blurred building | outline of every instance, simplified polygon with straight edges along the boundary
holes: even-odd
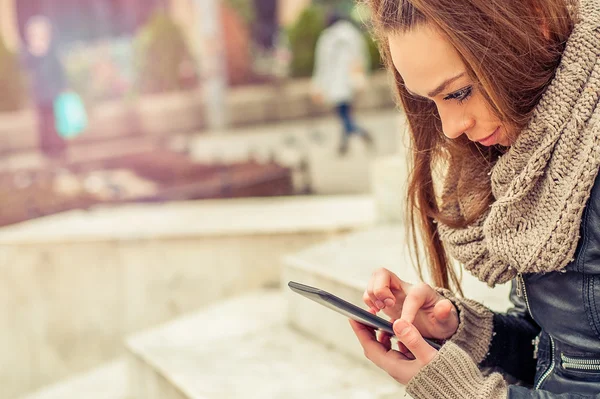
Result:
[[[11,48],[18,49],[26,22],[33,15],[42,14],[48,16],[56,26],[60,27],[60,41],[67,43],[78,41],[96,40],[101,38],[114,37],[135,32],[139,27],[157,7],[166,8],[170,2],[175,2],[179,0],[17,0],[0,0],[0,32]]]
[[[49,16],[57,25],[61,26],[61,40],[68,41],[86,39],[93,40],[99,37],[114,36],[134,31],[146,17],[158,7],[163,7],[171,12],[175,19],[181,23],[187,33],[188,39],[193,39],[195,34],[194,24],[197,18],[197,11],[195,5],[195,0],[0,0],[0,34],[10,48],[16,50],[20,47],[22,29],[30,16],[39,13],[43,13]],[[312,0],[246,0],[254,6],[263,7],[262,12],[258,12],[256,16],[261,23],[260,18],[271,19],[269,8],[275,6],[275,21],[280,27],[292,23],[305,8],[312,3]],[[269,35],[259,31],[257,34],[260,41],[268,40]]]

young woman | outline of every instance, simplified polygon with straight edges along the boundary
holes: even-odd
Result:
[[[424,284],[410,285],[385,268],[374,273],[363,298],[373,313],[382,311],[393,319],[399,348],[393,350],[389,335],[376,336],[372,329],[350,322],[368,358],[400,382],[414,398],[600,398],[600,158],[600,0],[369,0],[383,53],[395,80],[398,97],[408,118],[412,141],[413,168],[409,190],[411,227],[419,228],[436,289]],[[480,304],[454,295],[448,288],[460,290],[457,276],[450,263],[452,257],[489,286],[511,282],[514,307],[505,314],[495,313]],[[439,339],[443,345],[438,353],[421,338]]]

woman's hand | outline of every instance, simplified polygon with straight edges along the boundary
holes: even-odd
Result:
[[[385,371],[393,378],[400,383],[405,385],[425,366],[436,356],[437,351],[425,341],[417,329],[413,325],[402,320],[398,320],[394,323],[393,327],[395,335],[398,339],[399,351],[392,349],[391,337],[385,333],[380,333],[380,337],[377,341],[376,333],[373,329],[355,321],[351,320],[349,321],[364,351],[365,356],[376,365]]]
[[[403,281],[390,271],[381,267],[373,273],[363,297],[364,302],[370,309],[373,314],[382,311],[393,320],[401,319],[415,326],[423,337],[438,339],[442,340],[450,338],[457,330],[459,323],[457,311],[452,302],[440,295],[431,287],[424,283],[413,285]]]

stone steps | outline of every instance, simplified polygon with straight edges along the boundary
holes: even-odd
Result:
[[[127,367],[126,358],[115,360],[115,361],[91,371],[72,378],[68,380],[43,389],[22,398],[23,399],[132,399],[128,396],[127,377]]]
[[[0,281],[10,282],[0,294],[6,300],[0,301],[0,324],[12,327],[0,331],[0,398],[10,399],[55,383],[124,355],[123,339],[131,334],[172,320],[229,297],[264,287],[279,286],[282,256],[353,231],[370,227],[375,222],[375,206],[371,196],[348,196],[344,197],[298,197],[203,201],[182,203],[132,205],[66,213],[13,226],[0,230]]]
[[[349,234],[285,257],[281,290],[264,290],[221,301],[197,312],[131,337],[126,341],[127,359],[103,373],[104,378],[80,378],[23,399],[199,399],[328,398],[385,399],[404,397],[404,388],[364,358],[362,351],[345,318],[290,291],[286,285],[290,279],[328,290],[360,306],[362,293],[373,269],[383,266],[393,270],[407,281],[415,282],[420,279],[410,265],[403,226],[387,225]],[[464,275],[465,296],[481,301],[496,311],[508,308],[508,286],[491,290],[471,277]],[[99,396],[90,396],[85,393],[93,392]],[[99,386],[112,390],[97,390]]]
[[[403,388],[389,377],[357,362],[289,328],[286,323],[286,306],[284,294],[277,290],[258,292],[227,301],[158,328],[130,338],[128,342],[131,377],[131,392],[133,399],[255,399],[275,398],[298,399],[310,398],[321,399],[339,398],[352,399],[382,399],[402,397]]]

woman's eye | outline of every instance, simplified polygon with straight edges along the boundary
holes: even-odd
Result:
[[[445,97],[444,100],[448,101],[453,99],[458,101],[459,104],[461,104],[469,98],[472,93],[472,86],[471,86],[464,88],[457,91]]]

